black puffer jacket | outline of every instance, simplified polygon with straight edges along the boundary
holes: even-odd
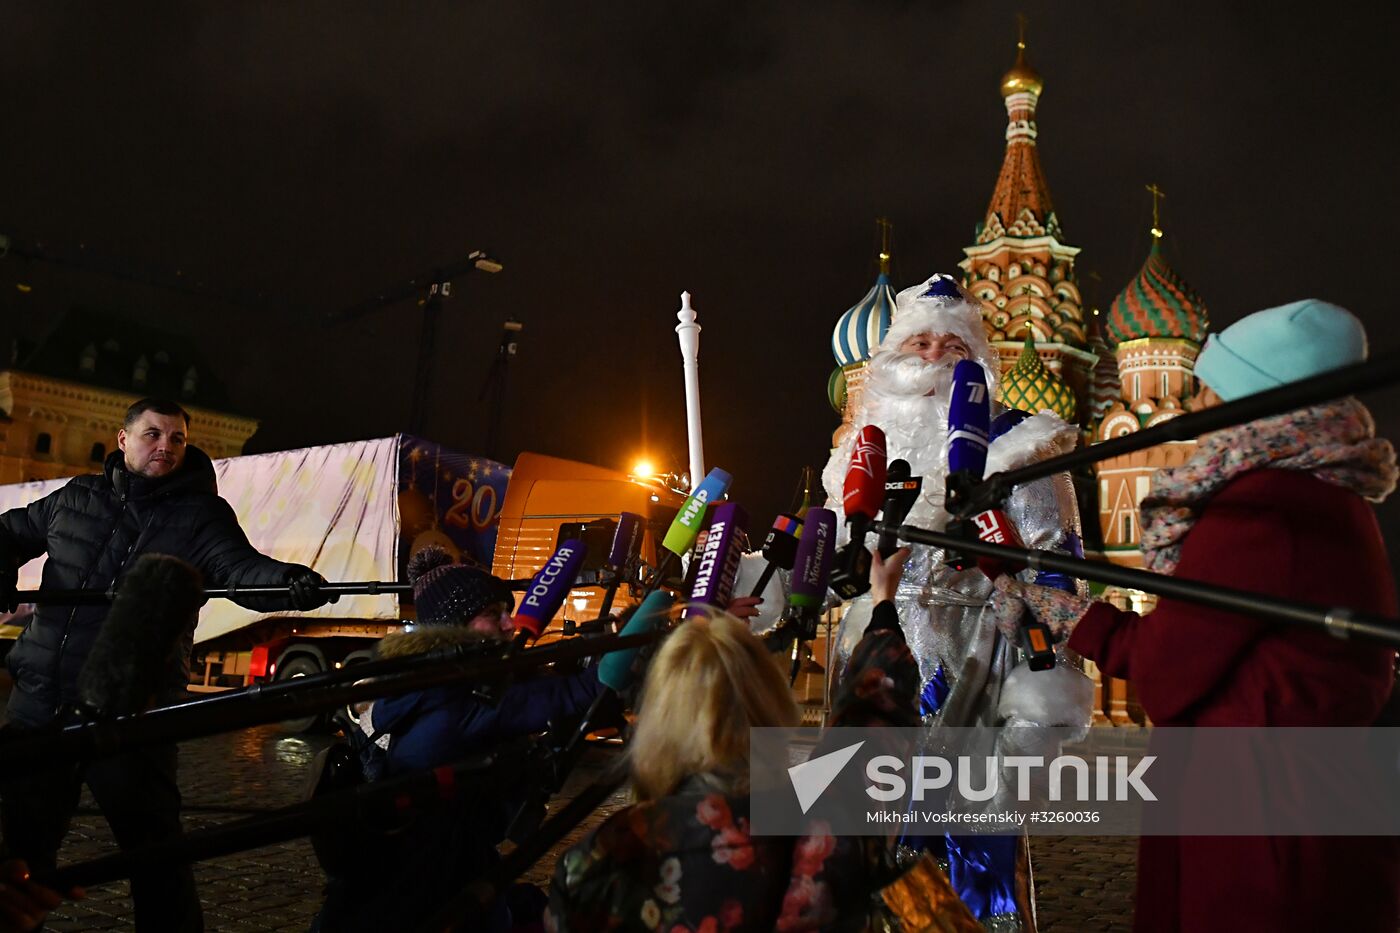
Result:
[[[126,471],[122,451],[114,451],[105,461],[103,475],[77,476],[60,489],[26,506],[0,514],[0,559],[17,567],[47,552],[41,583],[43,589],[107,589],[143,552],[177,556],[201,570],[206,587],[284,583],[290,570],[302,568],[263,556],[250,545],[230,505],[218,495],[213,464],[205,453],[190,445],[180,468],[169,476],[154,480]],[[107,612],[107,606],[41,605],[8,656],[8,668],[16,683],[8,705],[8,719],[27,726],[44,725],[76,697],[76,681]],[[194,623],[192,617],[166,691],[158,700],[168,702],[181,697],[187,684]],[[240,604],[263,612],[291,607],[287,601],[263,599],[237,600]]]

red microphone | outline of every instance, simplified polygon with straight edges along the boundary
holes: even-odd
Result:
[[[882,505],[887,472],[886,453],[886,439],[882,429],[874,425],[866,425],[857,435],[843,489],[843,509],[847,517],[848,526],[855,525],[858,517],[863,517],[867,525],[872,521]]]
[[[842,599],[853,598],[869,590],[870,554],[865,545],[866,535],[884,501],[887,470],[885,434],[877,425],[867,425],[858,433],[843,488],[843,506],[850,531],[850,541],[837,556],[830,583],[831,588]]]

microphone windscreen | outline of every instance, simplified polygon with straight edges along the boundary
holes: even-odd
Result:
[[[723,498],[732,483],[732,475],[719,468],[713,468],[682,506],[663,539],[663,548],[679,556],[685,554],[693,545],[702,525],[707,505]]]
[[[794,515],[784,513],[777,516],[762,546],[762,555],[766,561],[784,570],[792,570],[795,564],[799,538],[803,522]]]
[[[586,553],[582,540],[571,539],[562,543],[533,579],[513,619],[517,633],[525,632],[536,639],[558,611],[577,578]]]
[[[829,584],[835,539],[836,521],[835,513],[826,508],[813,508],[808,510],[799,544],[791,585],[790,605],[796,607],[810,607],[819,606],[824,602]]]
[[[619,634],[634,635],[652,631],[664,625],[675,600],[673,595],[663,590],[656,590],[649,595],[634,612]],[[598,678],[603,685],[621,693],[632,684],[632,668],[640,648],[634,647],[611,652],[603,656],[598,668]]]
[[[158,554],[143,554],[118,581],[117,594],[79,674],[77,683],[79,703],[99,720],[131,715],[146,709],[171,684],[172,660],[184,644],[184,635],[194,627],[199,607],[204,601],[203,582],[199,571],[179,558]]]
[[[642,532],[644,528],[644,518],[639,514],[625,511],[620,513],[617,526],[605,565],[614,568],[622,568],[638,555]]]
[[[843,492],[843,508],[848,520],[858,515],[872,521],[884,500],[884,486],[886,479],[886,441],[884,433],[877,425],[867,425],[861,429],[856,438],[849,467],[845,477]]]
[[[699,556],[695,580],[691,590],[690,603],[695,609],[688,606],[685,613],[686,617],[701,611],[701,607],[726,607],[732,596],[742,550],[739,539],[747,524],[747,516],[740,505],[727,501],[716,508],[703,548]]]
[[[984,372],[980,364],[964,359],[954,369],[948,419],[948,464],[950,472],[966,472],[981,480],[985,472],[990,425],[990,401]]]

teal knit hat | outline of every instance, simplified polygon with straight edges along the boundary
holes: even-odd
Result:
[[[1212,388],[1223,401],[1230,401],[1366,360],[1368,343],[1363,325],[1353,314],[1338,306],[1312,298],[1252,313],[1219,333],[1210,335],[1196,362],[1195,375],[1200,382]]]

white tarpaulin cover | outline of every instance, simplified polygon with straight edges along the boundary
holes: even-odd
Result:
[[[253,547],[282,561],[310,565],[330,581],[396,580],[399,543],[397,493],[400,437],[395,437],[214,460],[220,494],[231,504]],[[397,596],[343,596],[338,603],[302,615],[315,618],[350,618],[370,620],[399,619]],[[200,642],[231,632],[266,616],[218,598],[203,607],[194,640]],[[0,512],[25,505],[61,487],[67,479],[0,486]],[[20,589],[38,589],[43,561],[42,557],[25,565],[20,571]]]
[[[399,437],[393,437],[215,460],[219,493],[230,503],[254,548],[279,560],[311,566],[329,581],[395,581],[398,561],[397,484]],[[195,635],[196,643],[224,635],[265,616],[223,599],[212,600],[203,608]],[[337,603],[303,615],[312,618],[399,619],[397,596],[343,596]]]

